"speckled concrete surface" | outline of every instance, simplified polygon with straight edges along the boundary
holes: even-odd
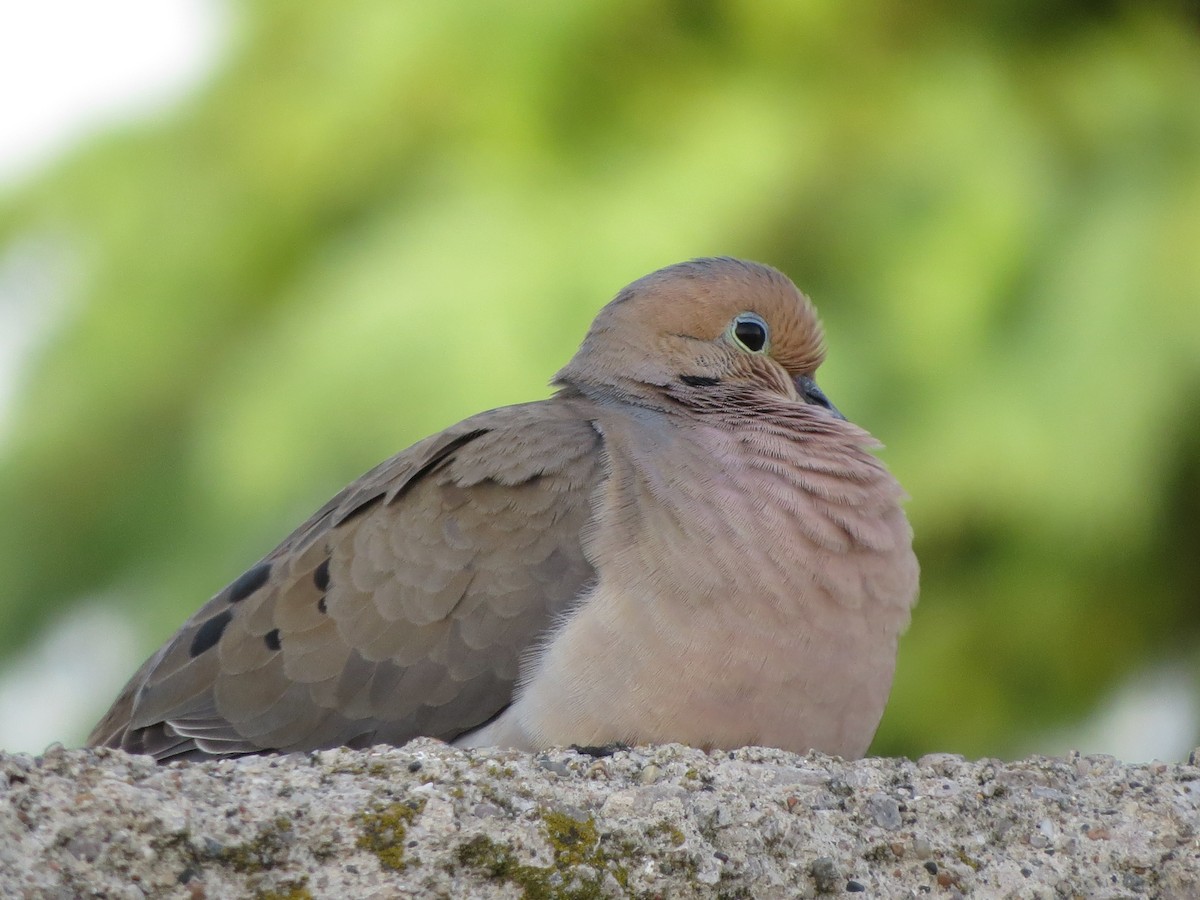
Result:
[[[947,754],[918,760],[870,759],[856,762],[758,749],[709,754],[676,745],[622,751],[600,761],[566,750],[534,757],[510,751],[460,751],[423,739],[405,747],[167,766],[112,751],[51,751],[42,757],[0,755],[0,897],[212,898],[527,897],[803,897],[860,893],[865,897],[1200,898],[1200,769],[1195,764],[1126,765],[1107,757],[970,762]]]

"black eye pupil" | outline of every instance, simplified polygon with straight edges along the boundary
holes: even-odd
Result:
[[[734,328],[735,337],[748,349],[753,352],[760,352],[767,342],[767,332],[762,323],[752,320],[742,320],[736,322]]]

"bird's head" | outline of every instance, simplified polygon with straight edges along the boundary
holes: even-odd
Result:
[[[823,333],[813,305],[786,276],[769,266],[730,258],[707,258],[681,263],[659,270],[630,284],[599,312],[575,357],[555,377],[555,383],[591,393],[614,395],[630,401],[655,403],[665,397],[702,408],[734,395],[808,404],[842,417],[817,386],[814,375],[824,357]]]

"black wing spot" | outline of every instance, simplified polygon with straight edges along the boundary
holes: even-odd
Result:
[[[189,652],[190,656],[194,658],[215,646],[220,639],[226,627],[232,618],[232,612],[224,609],[222,612],[206,621],[195,633]]]
[[[436,454],[423,466],[411,475],[389,500],[389,504],[397,502],[420,480],[448,463],[448,458],[452,458],[455,451],[471,441],[487,433],[490,429],[479,429],[460,436],[452,440]],[[331,522],[334,527],[339,527],[364,514],[385,498],[387,492],[382,492],[372,496],[366,497],[356,506]]]
[[[680,381],[690,386],[713,386],[720,383],[720,379],[712,377],[696,375],[680,375]]]
[[[279,651],[281,647],[280,631],[277,627],[264,635],[264,642],[267,648],[272,651]]]
[[[265,584],[271,575],[271,563],[262,563],[252,568],[235,580],[228,590],[228,602],[233,603],[240,602],[253,594]]]
[[[490,429],[480,429],[466,433],[452,440],[407,480],[390,500],[388,504],[394,504],[402,498],[423,478],[450,462],[453,455],[460,448],[481,436],[487,434]]]
[[[330,583],[330,577],[329,573],[330,559],[326,558],[315,570],[313,576],[314,583],[318,590],[323,593],[327,591]]]
[[[338,526],[342,525],[367,512],[378,503],[384,499],[384,494],[380,493],[362,502],[360,505],[346,513],[341,519],[337,520],[334,524]]]

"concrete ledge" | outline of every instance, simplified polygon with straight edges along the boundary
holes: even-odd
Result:
[[[600,761],[566,750],[533,757],[512,751],[459,751],[428,739],[404,747],[167,766],[117,752],[51,750],[41,757],[0,754],[0,895],[5,897],[352,898],[409,896],[571,898],[614,897],[803,897],[862,893],[868,897],[960,896],[1039,898],[1200,897],[1200,768],[1192,764],[1126,765],[1107,757],[968,762],[950,755],[851,762],[754,748],[710,754],[676,745],[623,751]]]

